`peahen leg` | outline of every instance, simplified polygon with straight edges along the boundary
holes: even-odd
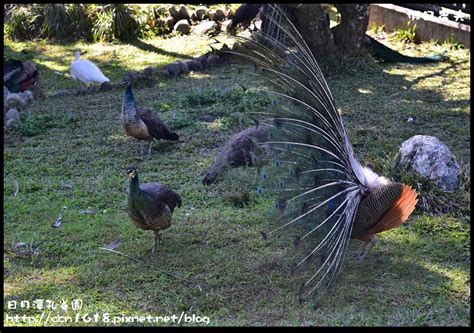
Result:
[[[361,262],[364,259],[371,250],[374,245],[378,242],[378,237],[375,235],[371,235],[370,238],[370,240],[364,243],[361,248],[359,252],[358,258]]]
[[[158,248],[161,244],[162,240],[161,235],[160,235],[158,230],[154,230],[155,238],[155,244],[152,250],[153,255],[156,252]]]
[[[150,142],[148,153],[149,156],[151,154],[153,141],[152,139]]]

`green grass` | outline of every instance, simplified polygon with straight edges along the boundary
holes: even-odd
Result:
[[[358,262],[351,257],[361,244],[353,240],[336,286],[318,309],[297,302],[297,290],[302,278],[289,273],[294,250],[284,232],[268,245],[259,234],[272,228],[266,214],[271,204],[269,198],[257,195],[250,184],[255,170],[236,170],[209,187],[204,187],[201,181],[222,145],[231,134],[242,128],[241,117],[248,109],[267,102],[254,91],[261,83],[245,73],[251,67],[236,63],[229,63],[204,72],[160,82],[152,87],[136,87],[134,96],[139,104],[153,109],[179,133],[184,143],[155,143],[151,157],[139,157],[137,143],[125,135],[120,123],[120,111],[124,91],[116,90],[83,96],[54,97],[34,102],[17,131],[7,136],[4,147],[4,301],[43,299],[59,301],[80,298],[85,303],[81,313],[109,312],[113,315],[179,315],[183,312],[210,317],[210,325],[274,325],[363,326],[382,325],[401,326],[438,325],[467,326],[470,322],[470,228],[469,209],[434,216],[417,210],[403,226],[383,234],[366,261]],[[365,71],[342,73],[328,79],[360,161],[371,160],[396,152],[400,143],[416,134],[435,135],[447,144],[460,161],[468,162],[470,157],[470,63],[468,50],[449,50],[449,62],[422,66],[400,64],[379,66]],[[6,40],[5,55],[31,54],[41,73],[40,87],[48,93],[61,89],[78,89],[78,83],[54,74],[54,70],[67,72],[75,49],[89,50],[89,56],[113,80],[120,80],[125,71],[168,63],[180,57],[121,44],[83,44],[13,43]],[[122,170],[131,165],[139,166],[142,182],[159,181],[174,189],[183,198],[183,206],[175,211],[172,226],[162,233],[164,242],[155,258],[145,254],[153,245],[153,233],[137,229],[128,218],[126,210],[128,179]],[[189,55],[205,53],[207,41],[190,36],[145,41],[159,49]],[[117,250],[197,283],[190,284],[152,269],[141,263],[100,250],[103,246],[120,241]],[[38,254],[20,255],[12,248],[19,242],[30,243],[39,241]],[[416,51],[434,52],[443,47],[423,43]],[[7,313],[29,315],[39,319],[38,310],[30,309]],[[214,115],[217,120],[211,124],[197,120],[200,115]],[[60,228],[50,227],[61,212],[64,218]],[[74,316],[77,312],[57,310],[53,314]],[[418,117],[415,123],[405,122],[409,115]],[[250,88],[244,94],[240,84]],[[16,181],[20,189],[15,197]]]

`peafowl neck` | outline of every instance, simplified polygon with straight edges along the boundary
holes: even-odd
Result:
[[[134,98],[133,92],[131,86],[127,86],[127,87],[124,98],[122,108],[122,113],[121,117],[123,122],[130,123],[138,122],[139,118],[137,112],[137,107]]]

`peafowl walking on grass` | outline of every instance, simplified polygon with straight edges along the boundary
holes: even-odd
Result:
[[[169,130],[159,116],[147,108],[137,107],[132,90],[132,75],[126,74],[124,80],[126,88],[122,105],[121,116],[122,125],[127,135],[137,139],[140,143],[140,154],[143,155],[143,141],[149,141],[150,143],[148,154],[151,154],[153,139],[161,139],[173,141],[179,141],[179,135]]]
[[[159,232],[170,227],[172,220],[172,213],[176,207],[181,207],[182,201],[180,196],[172,190],[161,184],[156,182],[143,184],[139,184],[138,170],[134,166],[126,169],[127,174],[130,179],[130,186],[128,198],[128,212],[129,216],[137,227],[144,230],[153,230],[155,237],[155,243],[151,253],[155,253],[162,241],[161,236]]]
[[[72,63],[70,69],[70,74],[72,79],[78,80],[85,85],[89,85],[95,83],[103,84],[110,81],[100,70],[94,63],[88,60],[81,59],[81,53],[77,50],[75,59]],[[81,85],[80,92],[84,92],[85,88]],[[86,53],[86,51],[82,53]]]
[[[272,197],[275,202],[272,221],[280,221],[280,225],[267,233],[263,233],[264,238],[285,232],[284,236],[294,235],[294,245],[302,254],[291,271],[309,275],[300,288],[300,300],[306,299],[311,295],[318,298],[323,295],[336,279],[347,251],[349,240],[355,238],[365,242],[360,254],[360,259],[366,255],[377,239],[377,234],[395,227],[405,222],[413,211],[417,202],[417,193],[407,185],[391,181],[366,167],[362,167],[355,155],[344,125],[341,114],[337,111],[334,98],[315,58],[302,37],[278,5],[269,5],[268,11],[261,13],[279,29],[278,33],[269,35],[262,31],[256,32],[256,38],[238,37],[238,46],[232,52],[248,59],[256,66],[259,75],[266,79],[271,88],[261,90],[272,95],[275,101],[270,108],[253,114],[262,124],[270,127],[267,141],[261,143],[276,151],[271,160],[261,171],[261,183],[257,192]]]

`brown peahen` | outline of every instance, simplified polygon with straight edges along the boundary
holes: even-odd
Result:
[[[218,175],[228,168],[233,168],[241,166],[255,166],[255,158],[254,151],[256,147],[256,142],[262,142],[266,140],[269,127],[264,125],[257,125],[255,127],[249,128],[241,131],[233,135],[224,145],[210,170],[202,181],[204,185],[208,185],[214,182]],[[270,153],[266,146],[260,146],[261,150],[265,150],[266,156]]]
[[[172,190],[161,184],[156,182],[143,184],[139,184],[138,170],[134,167],[130,167],[125,171],[130,178],[130,188],[128,198],[128,214],[137,227],[144,230],[153,230],[155,237],[155,244],[152,250],[153,254],[161,243],[162,239],[159,232],[170,227],[172,218],[172,213],[176,207],[181,207],[182,202],[180,196]]]
[[[268,10],[261,14],[279,30],[269,35],[263,31],[256,32],[255,38],[237,37],[239,47],[231,52],[246,58],[254,63],[259,73],[269,84],[270,89],[261,89],[275,99],[270,109],[254,113],[261,123],[270,127],[267,140],[256,145],[266,145],[277,152],[261,171],[261,183],[257,191],[262,195],[268,195],[275,203],[272,219],[282,224],[267,233],[263,233],[264,237],[285,230],[289,234],[293,234],[296,248],[304,253],[295,265],[293,271],[308,274],[308,278],[301,285],[300,294],[301,300],[311,295],[322,296],[335,280],[343,262],[350,238],[360,239],[366,242],[360,257],[364,257],[376,239],[376,234],[393,228],[405,222],[413,211],[417,202],[417,193],[408,186],[378,175],[367,167],[362,167],[355,155],[344,125],[341,114],[337,111],[334,99],[315,58],[303,38],[282,10],[276,5],[267,5]],[[309,262],[315,271],[304,270],[302,265]]]
[[[132,90],[132,75],[126,75],[124,81],[126,88],[122,106],[121,121],[126,133],[140,142],[140,154],[143,154],[143,141],[149,141],[150,143],[148,154],[151,154],[153,139],[160,139],[174,141],[179,141],[179,135],[169,130],[157,114],[143,107],[137,107]]]

